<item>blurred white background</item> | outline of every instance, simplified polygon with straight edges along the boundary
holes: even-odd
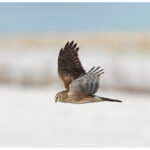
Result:
[[[0,147],[70,147],[68,146],[77,147],[81,146],[88,147],[150,147],[150,112],[149,108],[150,104],[150,72],[149,68],[150,62],[150,20],[148,19],[150,11],[150,3],[136,3],[0,3],[0,18],[1,22],[0,27],[0,112]],[[122,103],[111,103],[107,102],[103,103],[88,104],[78,105],[72,104],[54,103],[55,94],[64,88],[57,74],[57,59],[59,51],[67,41],[75,40],[80,48],[79,55],[83,66],[87,70],[94,66],[101,66],[106,72],[100,77],[100,88],[96,95],[120,99],[124,102]]]

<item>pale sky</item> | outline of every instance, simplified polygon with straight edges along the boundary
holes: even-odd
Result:
[[[150,28],[150,3],[0,3],[0,34],[5,34],[14,33],[12,34],[21,33],[43,33],[52,32],[56,33],[65,32],[83,32],[115,30],[141,30]]]

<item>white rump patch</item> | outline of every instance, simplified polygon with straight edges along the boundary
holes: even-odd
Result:
[[[96,95],[93,97],[98,100],[99,98],[100,100],[100,97]]]

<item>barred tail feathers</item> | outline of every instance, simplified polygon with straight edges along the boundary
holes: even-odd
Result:
[[[103,101],[116,102],[123,102],[120,100],[114,99],[103,97],[95,96],[94,98],[98,101]]]

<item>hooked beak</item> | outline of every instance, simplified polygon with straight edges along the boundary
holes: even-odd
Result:
[[[57,102],[56,98],[55,100],[55,104]]]

